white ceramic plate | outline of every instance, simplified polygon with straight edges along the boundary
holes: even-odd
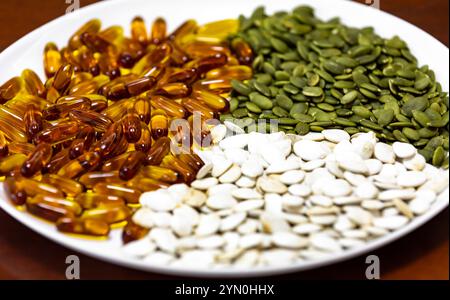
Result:
[[[307,4],[314,7],[318,16],[323,19],[339,16],[345,24],[358,27],[373,26],[381,36],[390,37],[396,34],[408,42],[412,51],[422,64],[427,64],[434,70],[445,91],[449,90],[449,49],[431,36],[418,28],[396,17],[363,5],[348,1],[324,0],[288,0],[280,1],[256,0],[252,1],[232,0],[223,1],[207,0],[186,1],[182,0],[151,1],[145,0],[118,0],[98,3],[57,19],[28,34],[0,54],[0,83],[18,74],[25,68],[32,68],[43,78],[42,52],[45,44],[51,40],[61,46],[65,44],[70,34],[86,21],[95,17],[101,19],[104,26],[116,24],[129,28],[129,24],[133,16],[142,15],[148,22],[161,15],[168,21],[170,31],[188,18],[196,18],[200,23],[227,18],[234,18],[241,14],[249,15],[257,5],[265,5],[268,13],[283,10],[289,10],[300,4]],[[416,229],[431,219],[448,206],[448,189],[440,195],[428,213],[415,219],[404,228],[373,241],[362,247],[331,256],[319,261],[302,262],[288,266],[233,270],[212,270],[184,269],[172,267],[160,267],[148,264],[138,260],[126,257],[120,251],[120,231],[114,231],[108,241],[92,241],[75,238],[57,232],[54,226],[39,220],[30,215],[15,208],[5,198],[2,185],[0,183],[0,207],[17,220],[38,233],[62,245],[90,256],[116,264],[141,270],[183,276],[236,277],[264,276],[305,270],[338,262],[366,253],[390,243]]]

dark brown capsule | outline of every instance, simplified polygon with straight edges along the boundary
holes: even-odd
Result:
[[[154,44],[158,44],[165,40],[166,36],[167,27],[166,22],[163,18],[157,18],[154,22],[151,29],[151,35],[150,42]]]
[[[41,172],[44,173],[49,173],[53,174],[56,173],[65,165],[71,160],[69,154],[69,149],[64,149],[59,152],[53,156],[49,163],[45,166]]]
[[[168,168],[173,170],[180,174],[181,177],[185,183],[191,183],[195,178],[195,171],[192,169],[186,164],[172,155],[166,155],[163,160],[161,164],[162,167]]]
[[[3,184],[5,193],[8,199],[15,205],[19,206],[24,205],[27,199],[27,195],[25,191],[19,187],[14,177],[7,177],[4,182]]]
[[[46,120],[54,120],[68,116],[69,113],[74,110],[86,110],[90,109],[91,105],[91,101],[85,97],[71,96],[66,96],[68,97],[63,97],[57,100],[57,103],[48,108],[43,111],[43,115]]]
[[[169,124],[168,118],[164,115],[154,115],[151,120],[150,123],[151,133],[154,140],[157,140],[163,137],[167,137],[168,133],[168,128]]]
[[[60,231],[65,233],[85,235],[89,236],[102,237],[106,237],[110,231],[110,227],[108,223],[102,220],[98,219],[79,219],[71,217],[61,217],[56,222],[56,228]]]
[[[144,163],[147,165],[159,165],[162,161],[165,156],[170,152],[170,145],[171,143],[169,138],[167,137],[162,137],[159,139],[153,144],[151,149],[148,154]]]
[[[84,126],[77,135],[75,139],[71,144],[69,148],[69,155],[71,159],[74,159],[81,155],[87,150],[91,147],[92,144],[95,140],[96,133],[94,129],[90,126]]]
[[[190,84],[194,82],[197,78],[197,69],[195,68],[187,68],[180,71],[175,72],[169,75],[168,80],[167,78],[167,83],[184,82],[182,83]]]
[[[141,226],[135,223],[131,220],[129,220],[127,224],[123,229],[122,234],[122,240],[124,244],[144,238],[148,233],[150,229]]]
[[[43,167],[49,163],[53,154],[53,149],[51,145],[46,143],[39,143],[29,157],[24,163],[21,168],[21,174],[26,177],[31,177],[37,173],[42,170]]]
[[[141,136],[141,129],[142,131],[141,121],[139,117],[135,111],[131,109],[128,112],[122,119],[121,122],[123,125],[123,129],[124,135],[129,143],[133,143],[138,142]]]
[[[123,127],[120,122],[116,122],[111,125],[104,134],[102,138],[94,145],[94,150],[99,152],[103,158],[112,153],[119,145],[123,137]]]
[[[136,142],[134,146],[136,151],[140,151],[146,153],[150,150],[152,141],[151,133],[147,125],[145,124],[146,123],[142,124],[142,131],[141,136],[138,142]]]
[[[54,76],[53,87],[60,92],[64,92],[69,85],[74,71],[74,67],[72,65],[68,64],[63,64],[65,65],[62,65]]]
[[[227,63],[228,59],[227,55],[226,55],[222,53],[218,53],[214,55],[198,59],[194,64],[194,67],[196,67],[199,73],[199,74],[203,74],[213,69],[223,66]]]
[[[44,142],[54,144],[62,142],[69,139],[73,137],[78,133],[79,127],[78,122],[71,121],[67,121],[59,124],[55,126],[50,127],[40,132],[36,137],[37,144],[38,143]]]
[[[0,131],[0,159],[7,156],[9,152],[8,144],[4,135],[3,132]]]
[[[69,114],[69,118],[72,120],[80,122],[88,125],[92,127],[96,130],[102,132],[106,131],[107,129],[113,122],[110,118],[102,114],[93,111],[79,110],[72,110]]]
[[[68,178],[74,178],[91,171],[95,169],[100,165],[101,161],[101,157],[99,153],[95,152],[86,152],[81,156],[76,159],[71,161],[62,167],[57,173],[57,175]]]
[[[46,94],[46,89],[43,83],[37,74],[33,71],[29,69],[25,69],[22,73],[22,75],[21,75],[23,79],[25,88],[28,93],[32,95],[35,95],[40,97],[45,98]]]
[[[24,116],[24,121],[26,132],[30,141],[34,139],[34,138],[43,128],[43,122],[42,113],[33,105],[29,105],[26,112]]]
[[[245,65],[249,65],[252,63],[254,55],[252,50],[249,44],[245,42],[242,38],[236,38],[232,40],[231,46],[238,59],[240,63]]]
[[[135,152],[131,152],[121,167],[119,171],[119,177],[123,180],[129,180],[133,178],[137,173],[142,163],[146,157],[146,156],[143,152],[139,151],[133,151]]]
[[[11,99],[15,97],[19,92],[22,86],[22,79],[19,77],[13,77],[0,86],[0,104],[2,104]]]
[[[169,98],[176,99],[182,98],[188,96],[192,91],[191,87],[184,83],[180,82],[175,82],[173,83],[169,83],[162,86],[156,90],[155,94],[157,95],[161,95],[165,96]]]
[[[93,193],[82,193],[75,197],[75,201],[80,204],[82,208],[86,209],[90,209],[103,206],[123,206],[125,205],[125,201],[121,198],[116,196],[109,195],[105,195]]]
[[[104,39],[102,38],[97,34],[88,32],[85,32],[81,34],[81,40],[84,45],[88,47],[91,51],[96,52],[101,52],[101,53],[105,52],[110,45],[110,43]]]
[[[172,100],[162,96],[156,95],[151,97],[151,102],[152,106],[156,109],[159,109],[165,112],[169,117],[173,117],[178,119],[182,119],[186,117],[187,113],[185,109],[184,109],[182,105]]]
[[[133,107],[140,119],[140,120],[146,124],[150,123],[151,115],[151,105],[150,100],[144,97],[140,97],[134,102],[134,106]]]
[[[155,84],[156,82],[155,78],[151,77],[144,77],[137,79],[127,83],[125,86],[130,96],[136,96],[140,94],[150,90]]]

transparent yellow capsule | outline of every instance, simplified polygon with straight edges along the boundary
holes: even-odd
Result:
[[[212,43],[219,43],[224,40],[229,36],[237,33],[239,26],[239,21],[236,19],[227,19],[225,20],[217,21],[206,24],[198,28],[197,34],[195,40]]]

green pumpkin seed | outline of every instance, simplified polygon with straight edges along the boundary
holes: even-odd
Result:
[[[289,116],[289,112],[278,106],[277,106],[272,109],[273,115],[274,113],[277,117],[284,118],[282,117],[287,117]]]
[[[262,112],[261,108],[256,105],[255,103],[251,102],[247,102],[245,103],[247,110],[248,108],[248,111],[255,113],[260,113]]]
[[[306,135],[310,130],[310,126],[307,124],[302,122],[298,122],[295,128],[295,132],[300,135]]]
[[[231,79],[231,85],[235,91],[242,95],[246,95],[246,96],[250,94],[252,90],[251,89],[250,87],[249,87],[245,84],[239,81],[233,79],[232,81]]]
[[[421,139],[420,134],[416,130],[406,127],[402,129],[402,133],[410,140],[417,141]]]
[[[250,100],[262,109],[272,109],[273,105],[272,101],[268,98],[258,93],[254,92],[252,92],[249,96]]]
[[[299,122],[297,120],[289,118],[279,118],[278,120],[279,124],[286,125],[295,125]]]
[[[356,90],[352,90],[346,94],[341,98],[341,103],[344,104],[348,104],[354,101],[358,96],[358,92]]]
[[[336,117],[338,118],[334,118],[333,121],[335,124],[346,127],[352,127],[357,126],[357,123],[356,123],[344,118]]]
[[[433,154],[432,160],[432,164],[436,166],[440,166],[443,162],[445,158],[445,151],[443,147],[442,146],[438,146],[440,147],[437,147]]]
[[[377,119],[378,124],[382,127],[384,127],[390,124],[392,121],[394,117],[394,111],[391,109],[382,109],[379,116]]]
[[[232,114],[233,117],[236,118],[240,119],[248,116],[248,110],[245,108],[239,108],[235,110],[234,110]]]
[[[357,115],[362,117],[363,118],[368,118],[372,116],[372,112],[370,110],[363,106],[352,106],[352,112]]]
[[[323,95],[323,89],[319,87],[305,87],[302,92],[303,95],[310,97],[319,97]]]
[[[231,113],[232,112],[233,112],[238,108],[239,102],[236,98],[234,98],[230,100],[229,104],[230,108],[229,107]]]

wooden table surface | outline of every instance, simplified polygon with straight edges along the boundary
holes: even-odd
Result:
[[[65,257],[72,254],[79,255],[81,263],[81,279],[168,279],[173,277],[141,272],[108,264],[73,252],[44,238],[17,222],[5,213],[0,210],[0,279],[65,279]],[[381,264],[381,279],[449,279],[449,209],[445,211],[421,228],[400,240],[373,253],[379,256]],[[70,1],[60,0],[37,1],[33,0],[0,0],[0,51],[32,30],[65,13]],[[449,0],[381,0],[381,8],[414,24],[428,32],[448,46],[449,29]],[[365,279],[365,257],[358,258],[331,266],[309,271],[277,277],[281,279]],[[80,0],[81,7],[97,1],[91,0]]]

